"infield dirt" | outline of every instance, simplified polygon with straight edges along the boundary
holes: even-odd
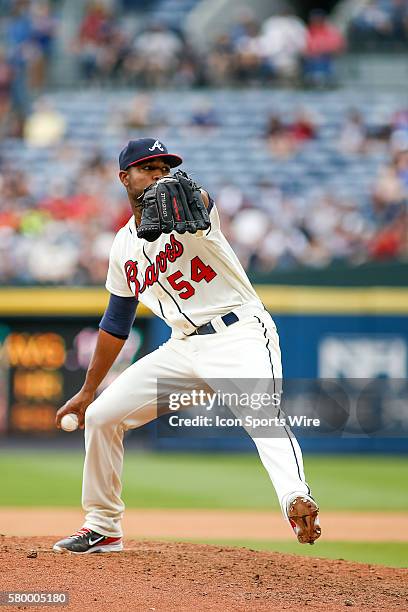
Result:
[[[187,509],[127,509],[123,522],[124,533],[131,538],[158,540],[164,539],[221,540],[229,539],[264,540],[293,540],[294,536],[288,523],[283,520],[281,513],[277,512],[231,510]],[[339,512],[326,512],[321,515],[324,537],[325,541],[381,542],[385,539],[389,542],[408,542],[408,513],[354,512],[347,511]],[[83,522],[83,513],[80,509],[48,508],[0,508],[0,523],[7,535],[24,536],[34,536],[52,533],[58,533],[60,538],[75,531]]]
[[[52,609],[89,612],[155,611],[159,612],[226,611],[258,612],[287,610],[306,611],[338,611],[350,608],[360,611],[384,612],[408,609],[408,569],[398,569],[379,566],[250,550],[245,548],[234,548],[182,543],[126,541],[123,553],[83,555],[63,555],[52,552],[51,547],[56,538],[48,537],[12,537],[0,536],[0,560],[1,564],[0,587],[1,591],[69,591],[70,604],[66,607],[2,606],[2,610],[24,609],[30,611]]]

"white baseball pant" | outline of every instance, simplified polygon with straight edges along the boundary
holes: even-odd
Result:
[[[237,322],[217,333],[206,335],[195,335],[181,339],[172,338],[156,350],[130,366],[88,407],[85,417],[85,446],[86,452],[83,477],[82,504],[86,514],[85,526],[103,535],[114,537],[122,536],[121,521],[125,507],[121,497],[122,484],[121,480],[123,461],[123,437],[126,430],[139,427],[156,418],[157,379],[172,378],[211,379],[270,378],[274,376],[277,380],[282,378],[281,358],[278,336],[274,322],[266,311],[254,307],[253,313],[248,313]],[[253,438],[262,462],[272,481],[284,515],[286,517],[286,500],[296,494],[310,493],[305,479],[301,450],[295,438],[287,435],[283,437],[271,437]]]

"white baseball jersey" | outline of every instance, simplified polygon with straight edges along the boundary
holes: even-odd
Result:
[[[83,507],[86,513],[85,527],[108,537],[118,538],[122,536],[121,520],[125,506],[121,498],[121,477],[123,462],[123,436],[125,431],[137,428],[157,418],[158,379],[198,379],[210,384],[221,376],[226,383],[220,387],[231,391],[227,381],[256,379],[258,389],[263,380],[273,385],[282,375],[279,341],[276,327],[257,296],[237,258],[220,230],[218,212],[213,206],[210,212],[211,227],[204,232],[162,235],[153,244],[138,238],[133,216],[118,233],[112,246],[106,287],[112,294],[125,297],[135,296],[172,327],[172,337],[153,352],[137,360],[110,384],[87,409],[85,417],[85,442],[86,454],[83,476]],[[252,436],[262,461],[274,485],[285,519],[289,502],[300,495],[302,499],[310,493],[304,474],[301,450],[297,442],[284,427],[284,434],[259,437],[252,431]],[[210,321],[218,333],[188,337],[197,327]],[[237,313],[240,320],[230,327],[220,323],[220,316],[231,311]]]
[[[134,296],[171,327],[173,337],[181,338],[193,332],[195,328],[208,322],[218,315],[222,315],[247,304],[263,308],[261,303],[238,259],[220,229],[219,217],[216,208],[212,206],[210,212],[211,227],[205,231],[199,231],[195,234],[163,234],[153,243],[137,237],[135,221],[133,216],[117,234],[111,249],[106,285],[109,292],[117,296],[128,297]]]

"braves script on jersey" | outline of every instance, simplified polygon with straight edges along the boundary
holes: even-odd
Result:
[[[116,235],[111,251],[106,287],[110,293],[124,297],[135,296],[156,314],[170,325],[173,331],[172,336],[181,338],[193,332],[195,328],[210,321],[215,316],[225,314],[245,304],[251,304],[262,308],[262,304],[250,283],[237,257],[221,232],[218,214],[216,209],[213,205],[210,213],[211,227],[204,232],[200,231],[195,234],[162,234],[155,242],[151,243],[137,237],[134,216]]]

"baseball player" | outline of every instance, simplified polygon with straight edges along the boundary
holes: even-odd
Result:
[[[160,140],[144,138],[129,142],[119,156],[119,178],[126,190],[133,214],[127,224],[117,233],[111,249],[106,287],[110,293],[109,304],[100,323],[97,344],[81,390],[56,413],[57,428],[65,414],[77,413],[80,427],[85,429],[85,457],[83,477],[82,503],[86,516],[82,529],[54,544],[54,551],[77,553],[122,551],[122,518],[125,506],[121,498],[121,478],[123,459],[123,437],[126,430],[139,427],[157,417],[157,379],[280,379],[282,375],[279,341],[276,326],[251,285],[239,261],[221,231],[217,209],[211,197],[182,172],[170,173],[183,162],[179,155],[171,154]],[[262,462],[274,485],[284,517],[289,521],[300,543],[313,543],[321,534],[318,515],[319,510],[305,479],[301,450],[294,436],[286,428],[283,436],[253,438]],[[156,350],[131,365],[95,399],[96,391],[111,367],[129,335],[139,300],[171,327],[171,338]]]

